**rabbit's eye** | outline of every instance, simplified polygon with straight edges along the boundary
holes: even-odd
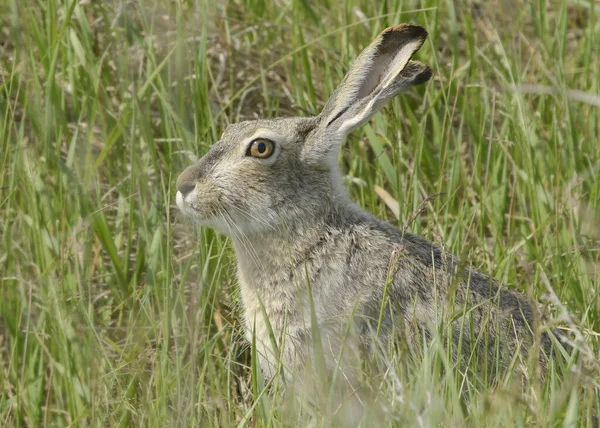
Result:
[[[275,147],[273,142],[267,139],[260,138],[253,141],[249,146],[246,155],[264,159],[272,155]]]

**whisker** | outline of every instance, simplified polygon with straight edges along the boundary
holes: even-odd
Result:
[[[229,212],[224,208],[224,214],[228,216],[231,221],[231,223],[237,230],[237,236],[239,239],[239,241],[247,252],[249,253],[252,259],[255,264],[259,269],[264,270],[264,266],[261,261],[254,247],[247,236],[244,232],[235,222],[233,218]]]
[[[258,223],[270,229],[271,230],[276,230],[275,226],[268,222],[263,219],[260,219],[248,212],[244,211],[238,207],[234,206],[231,207],[236,210],[236,212],[248,219]]]

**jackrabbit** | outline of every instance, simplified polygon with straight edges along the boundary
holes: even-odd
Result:
[[[513,356],[522,343],[529,348],[534,338],[535,309],[522,294],[510,290],[478,270],[459,264],[456,259],[422,238],[402,231],[364,211],[349,199],[337,161],[344,137],[363,124],[396,95],[411,87],[428,81],[432,74],[430,67],[410,59],[426,40],[427,32],[420,26],[404,24],[386,29],[361,53],[318,117],[255,120],[232,124],[204,157],[186,169],[178,178],[176,202],[182,212],[198,220],[201,224],[231,237],[238,264],[238,275],[248,337],[255,338],[263,372],[268,378],[282,367],[289,372],[297,366],[306,366],[317,344],[321,350],[325,367],[329,372],[338,369],[351,378],[357,375],[356,360],[366,352],[376,351],[379,344],[400,340],[412,347],[431,337],[447,314],[446,328],[454,357],[462,353],[468,357],[475,350],[492,367],[502,353]],[[546,333],[540,335],[542,351],[548,353],[551,340]]]

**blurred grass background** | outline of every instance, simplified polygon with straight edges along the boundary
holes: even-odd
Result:
[[[397,370],[395,387],[383,387],[393,405],[389,422],[413,426],[589,425],[591,412],[600,407],[598,366],[600,317],[600,4],[597,0],[537,1],[356,0],[312,2],[305,0],[170,1],[0,0],[0,423],[4,426],[278,426],[287,423],[281,400],[257,381],[247,343],[242,338],[235,284],[235,259],[227,239],[181,220],[174,205],[175,179],[186,166],[206,152],[228,123],[248,118],[317,114],[358,53],[386,26],[411,21],[427,27],[431,37],[416,57],[434,68],[434,80],[400,97],[347,140],[340,160],[352,198],[374,214],[425,236],[540,302],[549,321],[568,327],[580,357],[569,361],[565,380],[552,375],[517,390],[507,383],[462,394],[460,372],[442,368],[442,352],[431,351],[419,365]]]

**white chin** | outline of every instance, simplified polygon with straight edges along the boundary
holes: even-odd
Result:
[[[197,215],[191,207],[186,203],[184,198],[182,194],[178,191],[177,190],[176,197],[176,203],[181,212],[186,215],[193,216],[197,216]]]
[[[231,228],[220,219],[216,218],[201,218],[197,212],[186,202],[182,194],[177,190],[176,197],[176,203],[179,209],[184,215],[188,216],[193,217],[196,223],[203,227],[209,227],[220,233],[228,236]]]

